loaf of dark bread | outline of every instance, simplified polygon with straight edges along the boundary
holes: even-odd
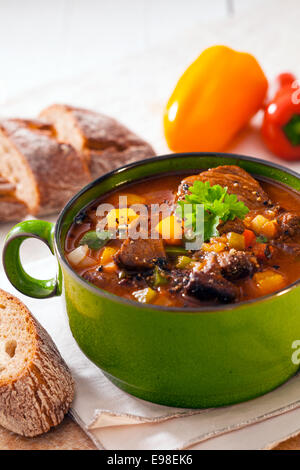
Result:
[[[28,211],[27,205],[16,197],[16,186],[4,178],[0,176],[0,221],[10,221],[24,218]]]
[[[83,157],[70,145],[66,143],[61,143],[56,140],[53,126],[38,121],[14,119],[0,121],[0,174],[16,186],[16,196],[27,204],[30,214],[48,214],[60,210],[69,199],[90,180],[90,175]]]
[[[21,219],[28,213],[34,215],[45,215],[59,211],[74,194],[90,181],[122,165],[156,155],[151,146],[114,119],[102,114],[87,110],[64,105],[52,105],[41,112],[40,120],[8,119],[0,121],[0,177],[4,178],[3,184],[10,183],[9,193],[4,188],[1,194],[1,179],[0,182],[0,222]]]
[[[71,144],[77,151],[82,153],[85,157],[90,170],[92,179],[99,177],[105,173],[128,163],[154,156],[155,153],[151,146],[127,128],[114,119],[103,114],[88,110],[60,104],[55,104],[45,109],[41,112],[39,117],[46,122],[50,123],[54,126],[58,140]]]
[[[58,425],[63,419],[69,408],[74,396],[74,383],[69,370],[49,335],[32,316],[27,308],[22,302],[12,295],[0,290],[0,425],[13,432],[30,437],[38,435],[48,431],[52,427]]]

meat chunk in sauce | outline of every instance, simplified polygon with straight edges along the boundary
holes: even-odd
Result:
[[[296,214],[289,212],[283,212],[277,219],[279,225],[281,237],[285,238],[286,237],[293,237],[298,234],[299,234],[300,230],[300,217]]]
[[[234,232],[239,234],[243,233],[246,227],[241,219],[236,218],[233,220],[228,220],[227,222],[219,224],[218,227],[217,226],[220,235],[225,234],[229,232]]]
[[[259,208],[268,204],[269,202],[269,198],[260,185],[252,176],[240,167],[233,165],[225,165],[210,169],[199,174],[185,178],[180,184],[177,197],[181,200],[188,192],[189,186],[193,185],[195,181],[209,182],[211,186],[218,184],[223,187],[226,186],[229,194],[236,194],[239,200],[243,202],[250,210]]]
[[[260,267],[256,257],[246,252],[232,249],[228,252],[221,253],[217,255],[210,253],[206,256],[205,263],[201,270],[194,270],[190,276],[189,282],[184,289],[187,294],[203,300],[215,299],[223,303],[232,302],[238,299],[239,295],[239,291],[232,282],[252,275]]]
[[[170,247],[165,240],[140,239],[135,240],[130,230],[128,239],[109,242],[114,250],[119,249],[113,257],[116,263],[100,264],[99,250],[90,249],[89,258],[94,257],[95,265],[79,265],[76,269],[81,276],[98,287],[128,299],[136,299],[134,292],[150,288],[156,292],[150,303],[161,305],[183,307],[212,303],[224,303],[237,302],[265,295],[270,289],[269,273],[275,273],[282,277],[285,286],[300,278],[300,195],[293,195],[280,184],[265,181],[260,184],[238,166],[224,166],[205,171],[199,174],[185,178],[180,184],[177,197],[182,199],[189,191],[189,187],[197,180],[227,187],[228,194],[235,194],[250,210],[243,220],[237,218],[218,225],[218,235],[208,240],[199,251],[185,252],[183,246]],[[143,195],[147,204],[165,202],[173,206],[177,187],[181,178],[177,176],[137,183],[137,195]],[[80,214],[80,225],[76,219],[74,224],[75,236],[68,238],[67,253],[79,246],[85,224],[87,230],[94,230],[97,220],[93,219],[93,208],[83,221]],[[259,286],[253,276],[258,272],[264,273],[266,277],[262,277]],[[139,219],[135,219],[131,225],[135,229]],[[266,230],[264,219],[271,222]],[[252,233],[244,233],[246,229]],[[231,231],[230,237],[225,235]]]
[[[183,199],[185,195],[189,192],[189,187],[193,185],[195,181],[209,182],[211,186],[218,184],[224,187],[226,186],[229,194],[236,194],[239,200],[243,202],[248,208],[251,211],[263,214],[271,208],[275,212],[278,225],[277,237],[292,237],[300,233],[300,218],[297,214],[285,210],[277,204],[274,204],[258,182],[248,173],[240,167],[233,165],[225,165],[210,169],[199,174],[185,178],[180,184],[177,195],[177,199]],[[238,218],[233,221],[229,221],[224,224],[221,223],[218,227],[219,233],[221,234],[233,231],[237,233],[242,233],[245,228],[243,221]]]
[[[166,261],[166,255],[163,243],[161,239],[145,239],[139,238],[134,240],[130,238],[124,241],[120,249],[116,254],[114,258],[117,264],[128,269],[134,269],[136,270],[152,268],[156,263],[164,264]]]
[[[229,252],[225,252],[218,254],[217,259],[219,266],[221,270],[221,274],[227,279],[232,281],[248,277],[253,275],[255,271],[259,268],[259,264],[255,256],[250,253],[243,251],[238,251],[232,248]]]
[[[239,291],[237,287],[229,281],[224,278],[221,274],[214,272],[206,273],[202,271],[194,271],[191,275],[188,283],[185,289],[185,293],[190,296],[193,296],[200,300],[217,300],[222,303],[228,303],[233,302],[237,299],[239,295]]]

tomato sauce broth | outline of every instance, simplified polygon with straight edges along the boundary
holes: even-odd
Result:
[[[120,195],[134,194],[145,199],[147,205],[165,202],[171,205],[174,203],[179,184],[186,175],[177,174],[155,177],[127,185],[100,198],[91,204],[85,211],[86,216],[80,224],[74,222],[68,232],[65,243],[65,250],[66,256],[78,246],[83,235],[90,230],[95,230],[97,222],[96,211],[99,204],[108,203],[118,207],[118,199]],[[98,278],[97,274],[99,267],[99,258],[103,248],[98,251],[92,251],[91,256],[94,260],[94,265],[87,267],[73,267],[79,275],[84,277],[88,274],[95,274],[94,278],[88,280],[97,286],[118,296],[133,300],[133,287],[119,282],[122,272],[121,268],[111,272],[103,273]],[[300,258],[293,253],[278,251],[274,256],[265,261],[265,267],[269,267],[277,272],[281,273],[285,281],[285,287],[300,279]],[[264,179],[258,179],[259,183],[272,200],[284,208],[300,215],[300,194],[279,183]],[[160,286],[157,290],[158,294],[151,303],[158,305],[170,307],[197,307],[218,302],[212,301],[203,301],[185,296],[180,293],[170,293],[168,286]],[[249,277],[235,282],[240,290],[240,301],[254,299],[261,296],[253,279]],[[123,241],[118,239],[108,241],[107,246],[119,249]],[[300,237],[296,236],[293,240],[293,244],[300,244]]]

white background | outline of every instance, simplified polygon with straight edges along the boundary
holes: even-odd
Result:
[[[95,69],[108,71],[113,69],[116,64],[125,60],[129,56],[142,53],[170,41],[176,43],[179,37],[195,27],[212,23],[227,18],[230,14],[234,16],[245,12],[259,10],[259,5],[265,1],[250,0],[69,0],[0,0],[0,104],[4,104],[24,90],[30,90],[53,81],[80,76],[81,72]]]

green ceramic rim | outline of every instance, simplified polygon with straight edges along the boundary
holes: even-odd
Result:
[[[227,153],[199,152],[192,152],[187,153],[169,154],[138,161],[124,166],[107,173],[86,186],[69,201],[61,212],[56,224],[54,240],[56,251],[58,255],[60,263],[85,287],[94,293],[118,303],[130,305],[134,307],[150,309],[148,304],[140,304],[135,301],[123,298],[95,286],[84,279],[73,270],[65,258],[64,251],[61,241],[62,231],[66,233],[71,224],[69,223],[65,224],[65,218],[72,209],[76,208],[76,203],[82,196],[102,183],[109,180],[111,184],[115,182],[115,186],[108,189],[98,196],[102,195],[127,184],[137,182],[145,177],[135,179],[130,178],[134,175],[136,169],[142,167],[151,167],[155,163],[164,162],[169,159],[170,167],[167,171],[165,168],[162,174],[184,170],[176,168],[176,160],[184,158],[187,165],[184,169],[188,171],[202,169],[224,165],[230,165],[235,164],[245,169],[254,176],[255,175],[279,182],[297,191],[300,191],[300,175],[296,172],[285,167],[265,160],[243,155]],[[262,302],[274,297],[284,294],[297,287],[300,283],[300,279],[285,288],[257,299],[252,299],[234,304],[198,307],[192,307],[184,308],[185,312],[194,314],[199,313],[232,310],[249,304]],[[151,309],[162,311],[182,313],[182,308],[178,307],[166,307],[151,305]],[[205,158],[212,159],[216,159],[216,163],[201,167],[191,164],[195,158],[205,161]],[[117,176],[128,171],[127,179],[118,184],[118,180]],[[75,215],[89,205],[93,199],[74,211]],[[159,176],[160,172],[155,171],[149,173],[146,177]],[[253,170],[259,168],[261,170],[259,173],[249,170],[249,163]]]

